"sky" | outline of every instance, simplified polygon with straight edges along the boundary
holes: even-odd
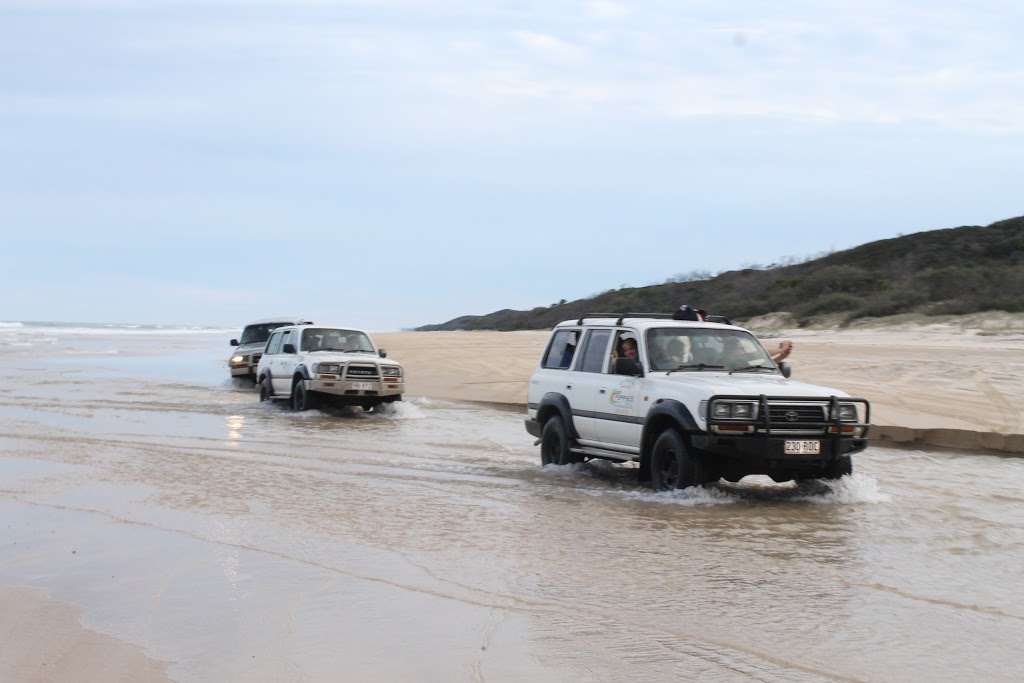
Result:
[[[398,330],[506,308],[526,309],[684,276],[784,263],[918,231],[991,223],[1024,214],[1024,6],[1015,0],[829,1],[539,0],[0,0],[0,261],[7,285],[0,299],[0,320],[239,326],[250,320],[286,314],[375,331]]]

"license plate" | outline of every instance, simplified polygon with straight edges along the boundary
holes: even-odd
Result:
[[[820,442],[813,440],[786,440],[784,446],[784,452],[788,455],[815,455],[820,454]]]
[[[371,390],[375,388],[374,383],[370,382],[353,382],[351,386],[356,390]]]

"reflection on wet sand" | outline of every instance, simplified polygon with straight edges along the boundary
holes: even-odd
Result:
[[[856,474],[835,483],[778,484],[759,478],[670,494],[638,487],[635,467],[598,462],[542,469],[518,413],[414,397],[377,414],[352,411],[294,413],[259,402],[252,389],[232,385],[213,372],[206,381],[146,375],[144,392],[136,370],[104,376],[102,386],[77,375],[61,384],[31,382],[45,364],[25,358],[0,365],[8,391],[0,393],[0,513],[0,585],[43,590],[53,599],[80,605],[89,628],[144,648],[149,657],[168,661],[174,680],[333,681],[340,675],[371,680],[742,680],[775,681],[1016,679],[1014,653],[1024,634],[1024,598],[1017,588],[1024,524],[1018,460],[873,449],[856,458]]]

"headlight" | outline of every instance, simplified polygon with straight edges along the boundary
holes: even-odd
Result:
[[[388,367],[386,366],[382,368],[382,374],[386,377],[401,377],[401,367]]]
[[[856,404],[840,404],[838,408],[839,416],[839,421],[854,422],[859,422],[859,417]]]
[[[237,365],[245,363],[245,356],[239,355],[235,355],[230,358],[230,363]]]
[[[750,402],[715,402],[713,410],[713,417],[717,419],[734,419],[751,420],[755,418],[757,414],[757,404]]]
[[[317,374],[341,374],[341,364],[333,363],[319,363],[314,366],[314,372]]]
[[[749,403],[738,403],[733,405],[733,418],[749,419],[754,416],[754,405]]]

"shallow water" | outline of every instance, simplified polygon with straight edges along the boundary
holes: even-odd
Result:
[[[173,662],[169,674],[179,681],[490,680],[928,681],[1019,680],[1018,650],[1024,638],[1024,593],[1018,585],[1024,558],[1024,459],[873,448],[855,458],[855,475],[834,484],[782,485],[761,479],[674,494],[657,494],[636,484],[634,467],[602,463],[542,468],[521,413],[414,397],[380,414],[346,411],[297,414],[258,401],[253,389],[227,381],[228,333],[106,331],[98,334],[55,329],[44,342],[14,329],[0,338],[0,585],[34,587],[84,608],[86,626],[144,647],[151,657]]]

